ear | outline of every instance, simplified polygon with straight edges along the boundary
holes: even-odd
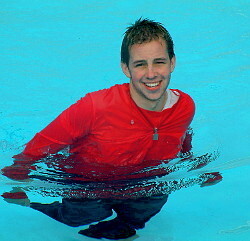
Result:
[[[176,58],[174,55],[170,61],[171,63],[171,72],[173,72],[176,64]]]
[[[129,78],[131,78],[131,75],[128,67],[127,64],[123,63],[121,63],[121,67],[124,74]]]

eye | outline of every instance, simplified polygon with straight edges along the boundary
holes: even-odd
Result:
[[[145,63],[139,63],[134,65],[136,66],[134,67],[140,67],[145,66]]]
[[[163,61],[157,61],[154,63],[159,64],[165,64],[167,62]]]

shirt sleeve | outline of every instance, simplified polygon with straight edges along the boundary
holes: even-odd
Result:
[[[86,96],[82,98],[77,102],[64,111],[54,120],[46,127],[40,132],[36,134],[32,140],[27,143],[25,149],[21,154],[14,156],[14,158],[23,159],[25,156],[31,159],[38,159],[47,155],[55,153],[67,146],[72,144],[76,140],[86,135],[90,132],[93,118],[93,106],[91,98],[88,93]]]

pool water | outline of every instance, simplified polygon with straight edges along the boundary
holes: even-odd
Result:
[[[136,236],[127,240],[150,241],[250,241],[250,183],[249,179],[250,163],[249,123],[250,119],[248,98],[250,89],[248,82],[250,75],[249,55],[250,45],[249,19],[250,5],[249,1],[194,1],[170,1],[166,0],[154,1],[99,1],[95,0],[85,1],[14,0],[0,2],[0,29],[1,38],[0,93],[1,98],[0,121],[0,143],[1,157],[0,168],[11,164],[11,157],[22,150],[24,144],[68,106],[89,92],[127,81],[120,68],[120,46],[123,32],[129,23],[142,16],[162,22],[170,32],[174,40],[177,59],[177,65],[172,77],[170,88],[176,88],[188,93],[192,96],[196,104],[196,115],[192,124],[194,131],[194,152],[198,155],[216,151],[220,153],[216,161],[206,168],[220,171],[223,175],[223,181],[213,186],[201,188],[197,185],[171,193],[169,200],[160,213],[150,220],[144,229],[138,231]],[[80,228],[71,228],[29,208],[7,203],[0,199],[0,241],[58,241],[95,240],[77,234]],[[14,187],[25,187],[27,184],[10,180],[0,175],[0,193],[7,192]],[[54,197],[39,195],[35,192],[29,192],[29,197],[32,201],[51,202],[58,199]]]

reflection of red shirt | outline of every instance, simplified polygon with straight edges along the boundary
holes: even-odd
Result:
[[[88,94],[63,112],[43,130],[35,135],[35,137],[27,144],[23,154],[39,157],[45,156],[50,153],[54,153],[68,145],[70,146],[70,152],[77,156],[83,163],[94,163],[107,164],[113,166],[124,166],[140,164],[144,161],[171,159],[175,157],[181,149],[181,147],[186,131],[192,120],[195,108],[193,100],[186,94],[178,90],[173,91],[179,96],[178,102],[171,107],[160,112],[150,111],[139,108],[130,97],[129,88],[129,84],[122,84]],[[158,140],[153,140],[153,135],[157,127]]]

